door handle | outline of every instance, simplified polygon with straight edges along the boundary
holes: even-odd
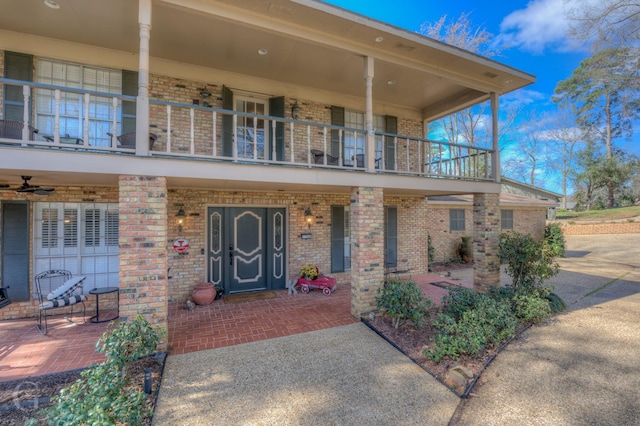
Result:
[[[229,265],[232,266],[233,266],[233,256],[234,258],[233,251],[233,245],[229,245]]]

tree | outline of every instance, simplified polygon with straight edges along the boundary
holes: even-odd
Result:
[[[574,2],[572,7],[566,12],[570,22],[570,35],[579,40],[590,41],[594,43],[596,48],[606,47],[637,46],[640,39],[640,4],[635,0],[600,0],[596,2]]]
[[[570,175],[574,169],[575,154],[575,149],[578,144],[584,142],[588,137],[583,130],[575,126],[573,116],[567,109],[563,109],[551,117],[551,127],[546,131],[550,144],[549,149],[556,161],[549,161],[548,167],[560,173],[563,199],[561,208],[566,209],[566,202],[568,194],[567,186]]]
[[[511,147],[511,155],[504,162],[503,172],[517,180],[524,182],[530,185],[536,185],[536,176],[543,172],[543,166],[547,157],[546,153],[547,145],[545,140],[544,121],[535,111],[531,111],[526,119],[522,120],[518,128],[518,137],[515,142]]]
[[[558,83],[554,92],[553,101],[564,107],[574,108],[577,124],[584,129],[597,135],[604,142],[607,159],[613,159],[613,140],[624,136],[629,137],[633,134],[632,121],[640,115],[640,103],[634,83],[638,75],[636,60],[630,60],[630,49],[626,48],[602,50],[582,62],[569,78]],[[608,191],[607,204],[611,208],[614,204],[614,198],[615,186],[612,178],[608,183]]]
[[[457,47],[488,57],[493,57],[499,53],[496,49],[491,46],[494,35],[487,31],[485,27],[479,27],[473,30],[473,25],[469,18],[471,12],[462,12],[460,16],[454,21],[448,19],[448,15],[444,15],[437,21],[433,23],[423,23],[420,27],[419,33]]]
[[[481,26],[473,29],[473,25],[469,18],[471,12],[464,12],[455,20],[448,19],[448,15],[444,15],[437,21],[433,23],[423,23],[420,28],[420,33],[426,36],[446,43],[484,56],[491,57],[499,53],[492,44],[494,35]],[[488,101],[455,113],[443,118],[435,124],[451,143],[466,143],[472,146],[483,146],[488,147],[492,146],[491,139],[492,125],[487,113]],[[510,129],[513,122],[513,114],[507,114],[507,119],[501,127],[502,133],[498,138]]]
[[[605,184],[602,178],[602,163],[603,157],[593,141],[589,141],[584,149],[577,153],[577,164],[578,170],[575,174],[574,179],[575,192],[574,193],[574,200],[576,203],[576,209],[589,211],[595,200],[593,195],[599,188],[603,188]]]

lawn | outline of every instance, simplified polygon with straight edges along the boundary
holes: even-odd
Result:
[[[629,219],[640,217],[640,206],[631,206],[627,207],[623,207],[601,210],[594,210],[581,212],[567,211],[563,211],[559,210],[556,215],[556,219],[565,220],[569,220],[577,222],[584,221],[609,221]]]

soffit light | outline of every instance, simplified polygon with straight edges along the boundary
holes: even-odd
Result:
[[[263,56],[268,54],[268,49],[264,48],[261,48],[257,50],[258,54]]]
[[[44,4],[48,7],[56,10],[60,9],[60,5],[55,1],[53,0],[44,0]]]

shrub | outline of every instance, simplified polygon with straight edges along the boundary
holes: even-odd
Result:
[[[142,317],[138,315],[133,321],[125,323],[120,323],[115,327],[106,331],[99,339],[96,343],[96,349],[100,352],[105,353],[107,360],[113,364],[119,370],[123,370],[123,375],[125,375],[126,366],[132,361],[143,356],[153,353],[156,349],[160,341],[160,337],[146,320]]]
[[[507,266],[506,273],[512,277],[512,282],[511,286],[516,294],[537,294],[545,298],[548,292],[542,284],[547,280],[558,273],[559,268],[552,253],[546,249],[544,243],[536,241],[529,234],[525,235],[514,232],[501,234],[499,246],[500,257],[507,262]]]
[[[565,239],[562,230],[561,226],[557,223],[553,223],[546,226],[545,231],[545,235],[544,239],[546,248],[549,252],[551,256],[556,257],[565,257]]]
[[[475,293],[470,290],[463,289],[453,292],[444,298],[441,311],[432,324],[436,333],[433,348],[424,350],[425,356],[437,362],[446,357],[456,359],[465,354],[475,356],[491,345],[496,345],[513,336],[516,328],[517,322],[508,299],[497,299],[485,294]]]
[[[118,424],[137,425],[142,424],[143,419],[150,415],[150,407],[146,405],[147,395],[140,391],[130,388],[130,379],[126,374],[126,367],[131,361],[155,351],[161,338],[143,317],[137,316],[132,322],[120,323],[115,327],[106,331],[96,343],[97,350],[105,353],[107,358],[105,362],[93,366],[81,373],[81,378],[69,387],[61,390],[59,395],[52,399],[52,405],[41,413],[49,425],[114,425]],[[30,419],[28,425],[40,424],[35,419]]]
[[[404,281],[397,279],[391,279],[385,283],[383,287],[378,289],[378,295],[375,299],[378,309],[382,309],[392,320],[392,324],[396,330],[403,321],[412,321],[417,328],[421,328],[424,324],[424,320],[430,316],[428,310],[431,305],[431,300],[425,296],[422,290],[414,283],[410,281]]]
[[[537,295],[525,294],[520,295],[516,295],[513,300],[514,302],[513,306],[516,317],[522,322],[536,324],[541,322],[551,315],[551,309],[547,298],[542,298]]]
[[[548,302],[549,300],[549,305],[552,313],[556,313],[561,312],[565,310],[567,306],[560,296],[555,293],[551,292],[547,297]]]
[[[435,248],[432,243],[432,239],[430,234],[427,235],[428,251],[428,264],[431,265],[434,263],[435,259]]]

